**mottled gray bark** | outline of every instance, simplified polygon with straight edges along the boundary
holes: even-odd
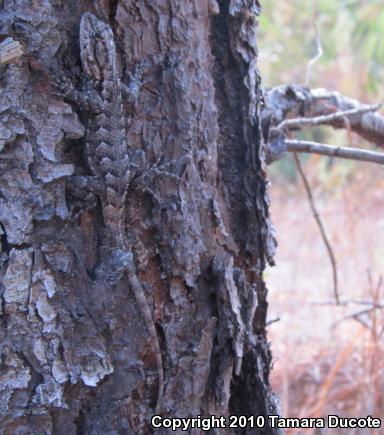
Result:
[[[121,76],[126,80],[140,60],[145,59],[148,66],[135,110],[126,107],[129,154],[143,149],[146,165],[129,189],[125,232],[132,244],[138,276],[150,305],[161,346],[166,390],[160,407],[162,416],[255,415],[277,414],[276,403],[268,382],[271,358],[265,331],[267,292],[261,276],[267,260],[272,263],[275,244],[269,214],[264,167],[264,146],[260,131],[260,79],[257,71],[256,28],[257,1],[223,0],[218,5],[212,0],[117,1],[83,2],[55,0],[1,0],[0,29],[2,39],[9,36],[23,44],[24,55],[0,66],[0,220],[1,224],[0,305],[0,427],[3,434],[106,434],[151,433],[150,420],[156,403],[158,382],[155,353],[126,276],[111,288],[104,267],[109,253],[100,203],[69,188],[71,175],[90,173],[84,158],[84,137],[89,115],[64,98],[55,83],[65,76],[79,89],[83,73],[79,57],[79,24],[82,13],[89,11],[110,22],[115,35]],[[276,433],[267,425],[262,429],[237,430],[241,433]],[[237,433],[228,429],[214,433]]]

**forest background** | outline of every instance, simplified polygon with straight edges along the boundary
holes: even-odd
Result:
[[[275,391],[280,395],[285,415],[291,417],[319,417],[331,414],[350,416],[384,416],[384,349],[383,286],[384,256],[384,170],[378,165],[312,155],[301,157],[315,201],[336,257],[341,305],[336,307],[333,300],[332,272],[328,255],[312,214],[301,181],[297,176],[292,155],[269,166],[272,215],[278,234],[277,268],[268,269],[265,278],[270,291],[269,338],[273,345],[274,367],[271,380]],[[294,0],[289,2],[265,1],[259,27],[259,63],[264,86],[269,87],[287,83],[305,84],[307,64],[317,53],[316,26],[324,55],[311,68],[310,87],[334,90],[365,103],[383,102],[384,91],[384,11],[381,1]],[[370,144],[344,130],[334,130],[327,126],[301,132],[297,137],[334,145],[370,148]]]

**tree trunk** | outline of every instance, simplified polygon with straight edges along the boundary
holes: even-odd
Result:
[[[100,284],[101,265],[109,254],[101,203],[85,198],[69,188],[68,182],[74,174],[91,174],[84,153],[85,135],[89,114],[65,99],[55,82],[63,75],[79,89],[84,74],[79,57],[79,21],[86,10],[112,25],[120,75],[126,83],[136,64],[145,59],[147,66],[137,104],[126,108],[127,137],[131,157],[138,149],[145,153],[145,164],[129,187],[124,230],[131,244],[138,277],[150,306],[160,344],[164,375],[164,390],[158,412],[163,417],[254,415],[278,414],[277,404],[268,382],[271,356],[266,337],[267,290],[261,277],[266,261],[272,262],[275,244],[269,214],[264,167],[264,147],[260,125],[261,90],[258,71],[255,31],[258,2],[237,0],[151,1],[134,2],[130,0],[90,2],[39,0],[33,2],[2,0],[1,4],[1,35],[22,42],[24,56],[0,66],[1,93],[0,176],[0,217],[2,230],[0,331],[1,351],[0,398],[0,427],[3,434],[93,434],[170,433],[170,429],[154,429],[151,425],[159,384],[155,350],[125,273],[114,286]],[[214,433],[278,433],[266,422],[263,428],[217,429]],[[200,429],[190,429],[188,433],[201,433]]]

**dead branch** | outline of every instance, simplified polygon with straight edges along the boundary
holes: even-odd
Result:
[[[276,323],[282,320],[281,319],[280,317],[275,317],[277,318],[274,318],[270,320],[269,319],[266,323],[266,327],[270,326],[271,324]]]
[[[306,76],[305,84],[308,88],[310,80],[310,76],[312,69],[313,65],[321,58],[323,54],[323,50],[319,33],[317,23],[317,2],[314,2],[313,24],[315,33],[316,49],[316,53],[314,57],[310,59],[307,65]]]
[[[351,304],[360,305],[367,305],[372,306],[373,302],[371,301],[365,300],[367,301],[361,300],[344,300],[337,305],[342,306],[347,306]],[[312,305],[328,306],[332,306],[336,304],[335,303],[332,299],[332,301],[324,301],[312,302]],[[382,302],[378,301],[378,305],[383,305],[384,307],[384,301]]]
[[[302,117],[290,119],[285,120],[278,125],[275,129],[281,131],[286,130],[290,130],[299,128],[307,126],[316,126],[330,124],[334,122],[344,118],[348,118],[355,115],[361,115],[369,112],[373,112],[377,110],[381,107],[381,103],[370,106],[363,107],[342,111],[335,112],[327,115],[323,115],[319,116],[306,118]]]
[[[325,229],[322,222],[314,201],[309,183],[303,169],[299,158],[296,152],[293,154],[296,166],[303,182],[307,195],[308,199],[313,215],[318,226],[330,259],[332,269],[333,279],[334,293],[335,299],[337,306],[340,302],[340,299],[338,289],[338,282],[337,267],[335,258],[332,247],[326,234]]]
[[[263,116],[272,116],[271,127],[276,126],[293,118],[314,118],[331,115],[335,115],[336,112],[347,112],[351,131],[380,147],[384,148],[384,116],[373,111],[374,106],[370,106],[353,99],[348,98],[337,92],[334,92],[323,89],[310,89],[303,86],[293,85],[284,85],[265,90],[265,96],[266,108],[263,112]],[[323,119],[321,123],[331,126],[338,129],[346,127],[344,115],[338,115]],[[294,124],[289,126],[293,128]]]
[[[384,153],[376,152],[364,149],[358,149],[347,147],[340,147],[314,142],[289,139],[285,139],[285,143],[288,151],[292,152],[311,153],[334,157],[338,157],[361,161],[371,162],[379,164],[384,164]]]
[[[369,308],[352,313],[343,317],[334,323],[333,326],[334,327],[346,320],[352,319],[364,324],[369,330],[370,328],[369,323],[360,318],[362,317],[361,316],[369,314],[376,310],[380,310],[384,309],[384,306],[379,304],[374,304]]]

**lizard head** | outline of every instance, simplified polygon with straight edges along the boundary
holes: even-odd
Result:
[[[106,79],[105,75],[115,70],[116,54],[113,33],[111,27],[89,12],[87,12],[82,15],[80,26],[80,52],[83,68],[86,73],[91,79],[99,81]]]

